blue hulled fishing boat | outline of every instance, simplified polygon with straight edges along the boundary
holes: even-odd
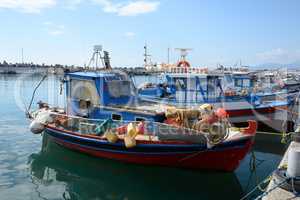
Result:
[[[229,73],[222,71],[214,71],[210,72],[207,68],[192,68],[190,64],[181,65],[188,62],[184,58],[175,66],[171,66],[165,69],[163,75],[165,82],[157,84],[144,84],[138,87],[138,92],[141,98],[148,101],[159,102],[164,104],[185,107],[208,103],[212,104],[215,108],[224,108],[228,112],[231,123],[241,123],[248,119],[255,120],[267,125],[278,131],[282,131],[282,124],[286,121],[291,121],[291,117],[288,111],[294,104],[295,92],[291,93],[284,89],[273,91],[269,91],[257,86],[257,80],[255,76],[246,71],[237,71]]]
[[[51,107],[45,103],[39,103],[39,109],[28,114],[32,121],[30,127],[33,133],[43,133],[51,137],[58,144],[70,149],[93,156],[140,164],[157,165],[202,169],[210,169],[232,171],[238,167],[240,162],[251,148],[256,131],[256,121],[249,121],[249,126],[245,128],[233,128],[228,121],[226,111],[222,108],[215,110],[209,105],[205,105],[185,108],[172,107],[147,101],[140,99],[132,82],[124,73],[111,70],[107,56],[104,62],[107,69],[99,71],[67,73],[64,78],[67,99],[66,108]]]

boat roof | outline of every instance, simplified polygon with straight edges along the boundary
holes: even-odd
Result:
[[[231,73],[234,75],[248,75],[251,73],[248,71],[235,71]]]
[[[224,75],[214,74],[209,74],[211,73],[206,74],[188,73],[167,73],[166,75],[173,78],[196,78],[196,77],[200,78],[215,77],[221,77]]]
[[[66,74],[72,77],[89,78],[94,78],[107,77],[111,77],[116,76],[116,73],[111,71],[101,72],[89,72],[79,71],[81,72],[76,72],[68,73]]]

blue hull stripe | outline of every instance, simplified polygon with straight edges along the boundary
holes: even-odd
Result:
[[[46,133],[55,138],[62,140],[62,141],[87,148],[92,148],[101,151],[113,152],[118,153],[126,153],[161,154],[161,153],[166,154],[172,154],[176,153],[177,154],[190,153],[202,151],[222,151],[230,149],[240,148],[244,147],[246,142],[249,141],[249,138],[233,142],[229,142],[218,146],[211,149],[207,149],[206,146],[196,144],[186,145],[179,145],[171,144],[167,145],[163,144],[138,144],[136,147],[129,149],[125,147],[124,142],[111,143],[104,141],[88,138],[81,137],[72,135],[55,130],[51,129],[46,129]]]

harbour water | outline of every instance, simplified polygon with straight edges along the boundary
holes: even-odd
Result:
[[[126,200],[159,199],[239,199],[248,192],[259,182],[267,177],[279,164],[285,149],[285,145],[280,143],[278,137],[272,136],[258,135],[254,151],[256,159],[255,171],[249,169],[253,158],[250,153],[243,161],[238,169],[233,173],[229,173],[205,171],[197,171],[173,168],[141,166],[116,162],[110,160],[98,159],[67,150],[55,144],[48,138],[32,134],[28,129],[29,122],[25,119],[25,114],[21,108],[29,103],[34,88],[41,77],[37,76],[4,75],[0,76],[0,105],[2,105],[0,112],[0,200],[23,199],[74,199],[78,200],[103,199],[113,200],[118,199]],[[34,103],[44,97],[43,101],[51,99],[51,103],[63,105],[64,96],[55,96],[60,89],[58,79],[50,76],[37,92]]]

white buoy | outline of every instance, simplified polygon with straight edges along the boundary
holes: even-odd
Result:
[[[300,125],[297,125],[296,129],[295,130],[296,133],[300,133]]]
[[[35,134],[39,134],[43,132],[45,128],[45,126],[41,123],[35,120],[33,120],[30,125],[29,127],[31,132]]]
[[[297,148],[291,148],[288,153],[288,160],[287,175],[290,177],[295,177],[300,176],[300,147],[295,147]]]
[[[45,125],[53,122],[53,118],[51,116],[50,112],[46,110],[40,110],[35,113],[35,117],[33,121],[31,123],[29,127],[31,132],[35,134],[39,134],[43,132],[45,129]]]

